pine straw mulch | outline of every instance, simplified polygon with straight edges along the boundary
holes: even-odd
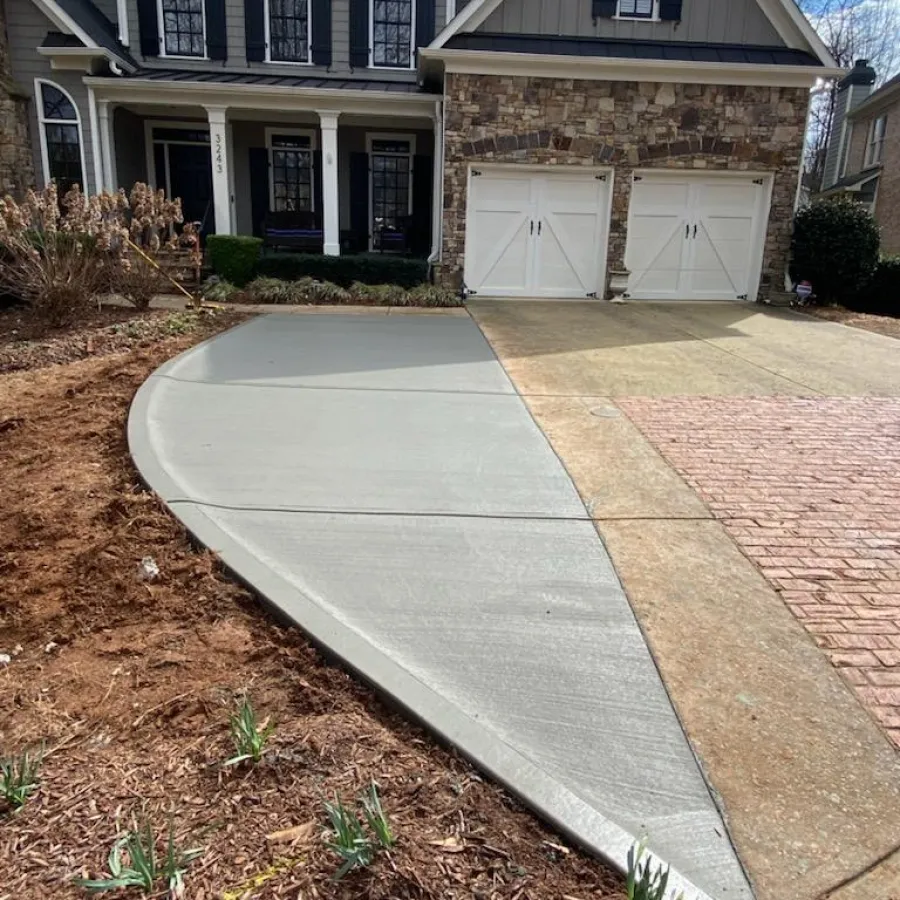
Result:
[[[900,318],[853,311],[841,306],[832,306],[828,307],[806,307],[804,311],[818,318],[850,326],[896,338],[900,338]]]
[[[0,900],[83,897],[72,877],[101,874],[115,834],[142,813],[162,838],[172,821],[181,847],[203,846],[206,852],[187,871],[187,898],[268,898],[622,898],[622,879],[602,864],[567,847],[506,795],[336,667],[325,663],[298,633],[275,626],[250,595],[221,572],[212,554],[192,549],[184,533],[153,496],[139,488],[128,454],[124,429],[128,405],[137,387],[160,362],[224,325],[214,317],[188,335],[170,336],[120,355],[0,377],[0,518],[0,651],[14,656],[0,671],[0,756],[46,741],[40,789],[19,813],[0,817]],[[399,842],[368,869],[332,882],[337,860],[323,843],[323,801],[338,793],[350,801],[376,779]],[[277,722],[272,754],[257,768],[222,768],[231,752],[227,718],[245,689],[261,715]],[[149,555],[160,567],[158,580],[141,580],[141,560]],[[293,840],[277,840],[272,834],[297,826]]]

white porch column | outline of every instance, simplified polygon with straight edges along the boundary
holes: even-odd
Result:
[[[320,119],[322,162],[323,205],[324,255],[340,255],[339,194],[338,163],[338,148],[337,131],[339,112],[321,109],[318,113]]]
[[[98,100],[98,123],[102,160],[102,170],[103,174],[102,183],[103,189],[114,193],[118,188],[114,154],[114,140],[112,126],[112,111],[108,100]]]
[[[227,123],[227,107],[207,107],[210,134],[212,161],[212,183],[216,234],[233,234],[231,210],[230,173],[232,162],[230,156]]]

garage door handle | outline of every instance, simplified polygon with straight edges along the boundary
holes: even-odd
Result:
[[[690,223],[686,223],[685,230],[685,237],[687,240],[690,236]]]
[[[538,224],[538,233],[539,237],[541,235],[542,227],[542,219]]]
[[[531,220],[530,225],[530,234],[534,235],[534,220]]]
[[[695,238],[696,238],[697,232],[697,226],[695,223],[693,227],[693,232],[692,237]]]

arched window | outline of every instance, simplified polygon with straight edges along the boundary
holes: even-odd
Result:
[[[77,107],[68,93],[53,83],[39,79],[35,81],[36,88],[37,108],[40,133],[44,182],[56,181],[61,197],[76,183],[85,190],[84,174],[85,170],[81,123]]]

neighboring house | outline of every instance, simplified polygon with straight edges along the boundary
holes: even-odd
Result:
[[[881,229],[881,245],[884,253],[900,254],[900,74],[873,92],[876,73],[861,59],[838,86],[832,137],[826,155],[822,196],[847,195],[870,208]]]
[[[353,0],[7,0],[12,72],[33,94],[32,127],[38,177],[113,189],[144,179],[182,198],[186,215],[221,233],[258,233],[270,212],[302,212],[323,234],[324,253],[335,254],[377,247],[379,233],[403,225],[446,282],[482,295],[571,297],[604,296],[608,271],[627,266],[634,298],[756,298],[783,284],[811,86],[820,78],[841,74],[792,0]]]

